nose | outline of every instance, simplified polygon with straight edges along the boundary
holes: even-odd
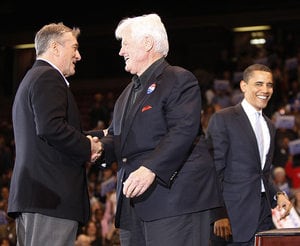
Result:
[[[119,51],[119,56],[123,56],[124,52],[123,53],[123,48],[121,47]]]
[[[78,50],[76,52],[76,58],[78,61],[81,60],[81,56]]]

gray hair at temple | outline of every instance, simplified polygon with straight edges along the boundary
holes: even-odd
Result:
[[[167,56],[169,50],[169,46],[167,33],[165,27],[160,18],[157,14],[153,13],[136,17],[126,18],[120,21],[115,31],[115,37],[119,40],[128,32],[130,31],[132,36],[137,39],[141,39],[147,36],[151,36],[154,40],[155,44],[154,45],[155,51],[161,54],[165,57]]]
[[[77,38],[78,37],[80,33],[80,29],[78,27],[74,27],[72,28],[68,27],[61,22],[57,23],[51,23],[42,27],[36,34],[35,37],[35,46],[36,54],[37,56],[41,55],[48,49],[51,42],[53,41],[57,41],[59,42],[64,33],[71,32],[72,32],[73,36]]]

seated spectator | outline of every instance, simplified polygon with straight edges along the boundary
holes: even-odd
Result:
[[[282,167],[275,167],[273,171],[273,177],[275,185],[280,189],[278,190],[284,191],[290,198],[291,196],[291,192],[290,185],[286,176],[286,173],[284,168]]]
[[[99,235],[100,233],[97,232],[97,228],[95,222],[91,220],[87,223],[87,225],[83,228],[83,232],[77,236],[77,239],[75,243],[76,246],[103,246],[102,239]]]

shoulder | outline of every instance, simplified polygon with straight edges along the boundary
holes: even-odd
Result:
[[[169,65],[165,67],[164,74],[168,76],[177,77],[184,77],[189,78],[196,79],[195,75],[192,72],[185,68],[179,66],[175,66]]]
[[[221,125],[226,125],[230,127],[234,126],[236,124],[240,124],[240,119],[243,119],[243,115],[245,115],[245,113],[243,111],[241,106],[237,105],[233,106],[232,106],[224,108],[212,114],[209,120],[209,128],[213,127],[217,127],[217,128]]]
[[[238,104],[236,105],[227,107],[220,110],[214,113],[217,117],[233,117],[234,115],[238,116],[239,115],[243,112],[243,110],[240,104]]]
[[[197,90],[200,90],[199,82],[192,72],[182,67],[178,66],[172,66],[170,65],[165,67],[165,68],[157,78],[158,83],[163,85],[166,88],[172,88],[176,90],[174,91],[184,91],[188,90],[192,88],[194,89],[197,88]]]
[[[156,74],[156,76],[160,76],[174,78],[182,77],[184,76],[191,77],[194,79],[196,79],[193,73],[187,69],[183,67],[179,66],[172,65],[165,60],[157,67],[157,68],[155,72]]]

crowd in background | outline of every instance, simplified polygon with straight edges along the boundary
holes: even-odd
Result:
[[[295,210],[300,214],[300,149],[298,141],[300,134],[300,55],[297,49],[292,49],[290,45],[284,50],[267,47],[261,48],[256,48],[250,52],[242,53],[234,62],[229,57],[218,60],[216,71],[212,72],[201,68],[194,70],[194,74],[197,76],[202,93],[203,105],[201,122],[204,132],[211,115],[218,110],[235,104],[241,100],[242,96],[239,86],[243,69],[248,65],[255,62],[267,64],[272,70],[275,80],[274,94],[265,112],[274,122],[277,127],[275,153],[273,167],[274,181],[281,189],[285,191],[294,202]],[[103,162],[92,165],[87,162],[87,171],[91,208],[91,218],[87,225],[79,229],[76,246],[86,245],[111,246],[119,245],[118,231],[114,226],[114,215],[116,203],[115,192],[117,162],[107,168]],[[12,125],[10,119],[1,119],[0,126],[0,240],[0,246],[6,245],[11,246],[16,245],[16,234],[13,220],[8,217],[6,213],[10,179],[13,169],[15,152]],[[96,91],[91,93],[95,101],[91,102],[88,120],[89,129],[104,129],[108,127],[111,119],[115,96],[112,91],[108,93]]]

